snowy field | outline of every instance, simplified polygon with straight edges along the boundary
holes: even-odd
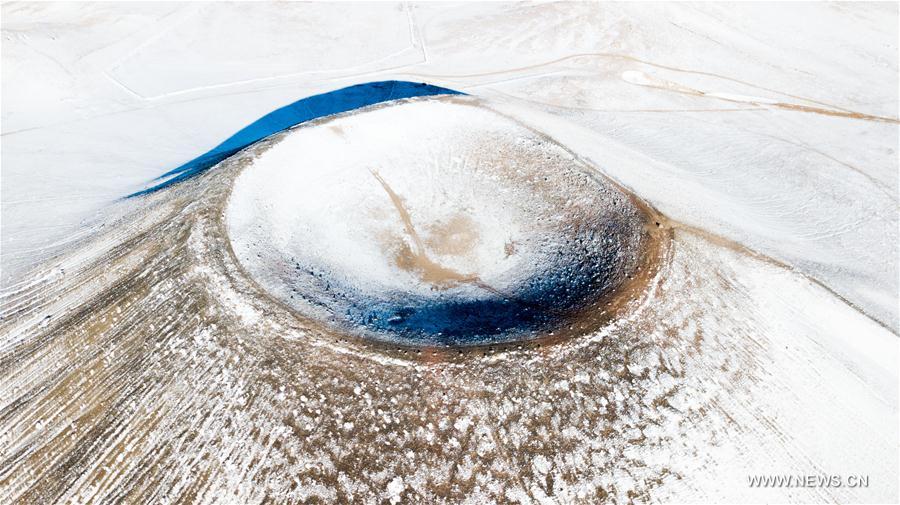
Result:
[[[897,502],[898,498],[898,246],[898,4],[621,4],[589,3],[391,4],[11,3],[2,4],[2,160],[0,198],[0,502],[394,503]],[[252,145],[198,176],[128,199],[267,114],[309,96],[371,81],[423,82],[465,93],[394,100],[312,120]],[[811,478],[763,488],[750,482],[757,476]]]

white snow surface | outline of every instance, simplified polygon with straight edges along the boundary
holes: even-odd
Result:
[[[281,256],[280,264],[326,263],[329,272],[338,272],[360,283],[371,283],[383,290],[402,289],[411,283],[412,273],[400,274],[385,242],[404,242],[414,247],[389,197],[376,178],[376,173],[400,198],[416,224],[446,226],[460,221],[459,230],[450,230],[443,249],[461,249],[457,251],[432,251],[439,263],[458,272],[475,272],[487,283],[503,289],[512,280],[507,273],[520,267],[519,255],[504,254],[506,243],[527,244],[520,233],[541,210],[534,202],[522,202],[529,194],[496,184],[497,175],[466,154],[479,141],[475,136],[511,128],[511,121],[479,108],[425,101],[386,108],[336,120],[327,127],[299,129],[252,163],[236,182],[228,210],[229,236],[245,267],[254,271],[272,258],[257,259],[257,253]],[[518,126],[507,135],[514,139],[529,132]],[[427,292],[433,288],[421,284],[418,289]],[[424,227],[423,240],[429,239]],[[469,241],[462,234],[474,235]]]
[[[670,484],[658,500],[758,501],[809,501],[808,493],[747,489],[747,469],[780,473],[864,473],[887,479],[897,471],[898,265],[898,4],[374,4],[362,6],[310,4],[52,4],[6,3],[2,5],[2,170],[0,174],[0,279],[6,288],[22,278],[26,271],[123,208],[113,201],[204,151],[269,111],[306,96],[361,82],[391,79],[425,81],[484,97],[503,112],[555,138],[671,218],[738,243],[790,268],[786,271],[725,255],[755,303],[751,322],[770,320],[759,332],[767,380],[748,393],[746,418],[760,420],[758,429],[708,447],[684,433],[684,448],[707,447],[691,479]],[[411,481],[391,475],[383,498],[397,501]],[[532,462],[536,472],[551,472],[553,463],[539,457]],[[847,489],[819,497],[856,501]],[[894,486],[888,495],[863,497],[872,501],[897,500]],[[859,432],[851,442],[830,435]],[[613,475],[621,489],[630,477]],[[649,450],[641,458],[669,457]],[[772,441],[780,436],[789,441],[785,448]],[[509,488],[510,499],[526,492]],[[734,321],[718,321],[726,330]]]
[[[897,331],[897,124],[774,107],[772,102],[897,119],[897,6],[892,4],[709,5],[539,4],[388,4],[337,6],[298,3],[276,6],[184,4],[9,4],[3,4],[2,175],[2,279],[6,286],[99,213],[110,213],[110,202],[207,149],[263,114],[302,97],[359,82],[388,79],[424,80],[479,95],[506,99],[525,114],[540,112],[537,126],[564,142],[581,134],[586,152],[602,169],[675,218],[720,233],[810,274],[872,317]]]

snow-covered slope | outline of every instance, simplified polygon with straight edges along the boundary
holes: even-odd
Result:
[[[476,4],[80,4],[3,3],[2,8],[2,167],[0,171],[0,364],[0,412],[0,497],[87,500],[117,497],[255,502],[268,498],[341,500],[560,501],[896,501],[898,464],[898,11],[897,4],[610,4],[604,3]],[[239,176],[277,194],[279,184],[264,184],[304,137],[337,141],[315,126],[279,137],[283,144],[260,147],[186,185],[145,199],[117,200],[212,147],[266,113],[310,95],[358,83],[390,79],[421,81],[466,92],[519,129],[546,135],[661,212],[672,238],[662,270],[608,328],[543,350],[515,349],[448,362],[445,355],[389,353],[318,334],[262,295],[225,252],[248,237],[254,222],[224,232],[228,184]],[[752,488],[748,476],[771,475],[869,476],[867,488],[823,486]],[[400,184],[405,193],[440,182],[412,177]],[[456,137],[430,151],[466,153]],[[403,114],[393,111],[382,128],[402,131]],[[361,161],[348,155],[347,167],[371,178]],[[366,111],[346,118],[349,125],[373,121]],[[347,268],[349,258],[328,259]]]
[[[291,4],[273,9],[235,5],[7,4],[3,5],[3,259],[5,283],[40,256],[42,249],[69,234],[110,201],[201,152],[268,111],[304,96],[355,82],[395,77],[423,80],[485,95],[501,96],[587,127],[598,142],[616,142],[643,156],[641,175],[592,153],[600,167],[676,217],[720,233],[797,267],[897,331],[897,121],[897,12],[893,4],[707,5],[533,4],[417,5],[381,4],[357,8]]]

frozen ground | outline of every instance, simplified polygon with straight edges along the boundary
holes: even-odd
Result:
[[[2,166],[0,252],[3,289],[0,400],[0,498],[30,500],[147,498],[211,501],[230,494],[243,503],[274,499],[464,501],[891,501],[897,501],[898,73],[897,4],[698,5],[532,4],[211,5],[7,4],[3,4]],[[389,79],[422,80],[477,95],[489,107],[552,137],[666,215],[672,235],[668,258],[643,294],[625,307],[622,319],[594,335],[542,349],[507,349],[489,356],[418,357],[371,348],[299,327],[283,307],[269,306],[221,247],[228,241],[221,209],[243,160],[170,193],[114,206],[113,201],[210,148],[263,114],[305,96],[360,82]],[[750,489],[748,474],[869,475],[869,488]]]
[[[670,5],[637,7],[612,4],[371,5],[359,8],[297,5],[271,10],[242,5],[225,7],[205,4],[130,6],[116,4],[46,5],[9,3],[3,6],[3,249],[4,283],[14,279],[50,245],[66,239],[108,202],[207,149],[261,115],[301,97],[353,83],[391,78],[420,79],[485,96],[506,97],[511,103],[568,120],[559,128],[553,118],[539,119],[543,131],[566,138],[580,134],[570,124],[587,127],[587,154],[605,171],[675,218],[712,230],[801,269],[892,329],[897,327],[897,122],[897,87],[896,5],[887,4],[857,6],[808,4],[780,6]]]

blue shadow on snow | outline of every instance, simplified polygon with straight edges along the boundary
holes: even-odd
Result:
[[[350,111],[375,104],[412,97],[455,94],[464,95],[462,92],[422,83],[392,80],[359,84],[329,92],[304,98],[269,113],[245,127],[209,151],[158,177],[153,181],[162,181],[146,189],[130,194],[126,198],[134,197],[154,192],[187,179],[205,171],[244,148],[271,135],[308,121],[327,116]]]

